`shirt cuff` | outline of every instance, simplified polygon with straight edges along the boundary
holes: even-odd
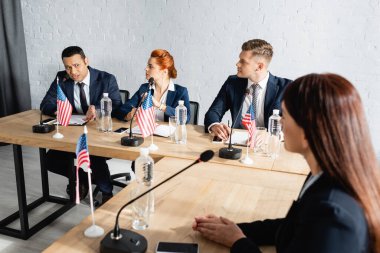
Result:
[[[215,125],[220,124],[219,122],[214,122],[216,123],[212,123],[208,128],[208,132],[211,133],[212,133],[211,128],[211,127]]]

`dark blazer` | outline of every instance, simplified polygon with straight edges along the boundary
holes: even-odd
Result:
[[[175,109],[178,105],[178,100],[184,100],[184,104],[187,109],[187,124],[190,120],[191,113],[190,108],[189,97],[188,93],[187,88],[174,83],[175,90],[173,91],[168,90],[166,101],[166,110],[164,114],[164,119],[167,123],[169,116],[175,116]],[[131,99],[121,106],[117,112],[115,113],[115,117],[121,120],[124,120],[124,118],[132,109],[137,107],[140,102],[143,95],[148,89],[148,83],[143,83],[140,87],[138,91],[133,95]]]
[[[258,221],[250,223],[242,223],[238,225],[247,237],[239,240],[235,242],[231,249],[231,253],[260,252],[258,245],[275,245],[278,253],[286,252],[331,253],[341,252],[350,253],[355,253],[370,252],[369,247],[369,237],[367,224],[363,210],[357,201],[352,197],[341,187],[337,183],[332,181],[327,175],[322,174],[320,178],[305,191],[301,199],[294,201],[285,218],[281,219]]]
[[[208,127],[213,123],[221,121],[225,113],[229,110],[231,111],[231,116],[233,121],[235,120],[239,112],[240,106],[242,105],[248,82],[248,78],[240,78],[235,75],[233,75],[228,77],[228,78],[223,85],[206,114],[204,119],[205,131],[208,132]],[[268,127],[268,121],[270,116],[272,115],[273,109],[279,109],[281,112],[281,101],[283,93],[287,84],[291,83],[291,80],[274,76],[270,72],[266,90],[264,106],[264,117],[265,127]],[[239,119],[239,117],[233,128],[243,128]]]
[[[103,93],[108,93],[109,97],[112,101],[113,112],[122,105],[121,97],[118,86],[115,76],[106,72],[102,71],[89,67],[88,67],[90,74],[90,84],[89,88],[90,92],[90,105],[94,105],[96,108],[100,108],[100,101],[103,96]],[[43,113],[49,115],[54,115],[57,109],[57,87],[56,78],[55,78],[40,105],[40,108]],[[71,104],[73,108],[73,113],[77,113],[74,104],[74,81],[67,75],[66,71],[61,71],[57,73],[62,91],[63,91]]]

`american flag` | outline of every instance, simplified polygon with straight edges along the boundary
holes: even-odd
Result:
[[[82,167],[83,164],[86,167],[83,169],[88,170],[86,169],[90,167],[90,161],[88,149],[87,144],[87,136],[84,132],[84,134],[82,134],[78,140],[77,147],[76,146],[77,165],[78,168]]]
[[[79,137],[76,149],[77,162],[76,177],[76,202],[78,205],[80,201],[79,192],[79,169],[82,167],[86,172],[90,172],[90,158],[88,150],[87,141],[87,135],[84,133]]]
[[[58,123],[59,123],[64,126],[67,126],[69,123],[71,118],[72,112],[72,106],[60,87],[58,83],[58,78],[57,80],[57,95],[58,119]]]
[[[155,111],[153,105],[151,89],[150,89],[147,96],[143,102],[141,107],[138,109],[137,116],[137,123],[144,138],[153,134],[157,125],[155,121]]]
[[[247,111],[242,119],[242,124],[248,131],[249,135],[249,139],[250,147],[253,148],[254,146],[254,134],[256,129],[255,118],[255,114],[254,109],[252,103],[251,103]]]

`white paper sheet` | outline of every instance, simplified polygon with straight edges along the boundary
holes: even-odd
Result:
[[[83,119],[85,119],[85,115],[72,115],[70,120],[69,125],[83,125],[87,122]]]
[[[246,146],[247,144],[248,136],[248,132],[246,131],[233,131],[232,135],[232,139],[231,141],[233,145],[237,145]],[[229,140],[224,143],[228,144],[229,142]]]
[[[173,132],[174,134],[175,129],[174,127],[170,127],[167,125],[158,125],[155,130],[154,135],[159,136],[165,137],[169,137]],[[135,134],[141,134],[141,132],[138,126],[136,126],[132,128],[132,132]]]

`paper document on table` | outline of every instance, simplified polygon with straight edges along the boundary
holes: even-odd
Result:
[[[175,132],[175,128],[167,125],[158,125],[155,130],[153,135],[165,137],[169,137],[171,134]],[[138,126],[136,126],[132,128],[132,132],[135,134],[140,134],[141,136],[141,132]]]
[[[244,131],[234,131],[232,134],[232,141],[231,141],[233,145],[237,145],[246,146],[247,144],[248,136],[248,132]],[[227,144],[229,143],[229,140],[224,142]]]
[[[69,125],[74,125],[81,126],[86,124],[88,122],[86,121],[85,120],[85,115],[72,115],[70,120]]]

